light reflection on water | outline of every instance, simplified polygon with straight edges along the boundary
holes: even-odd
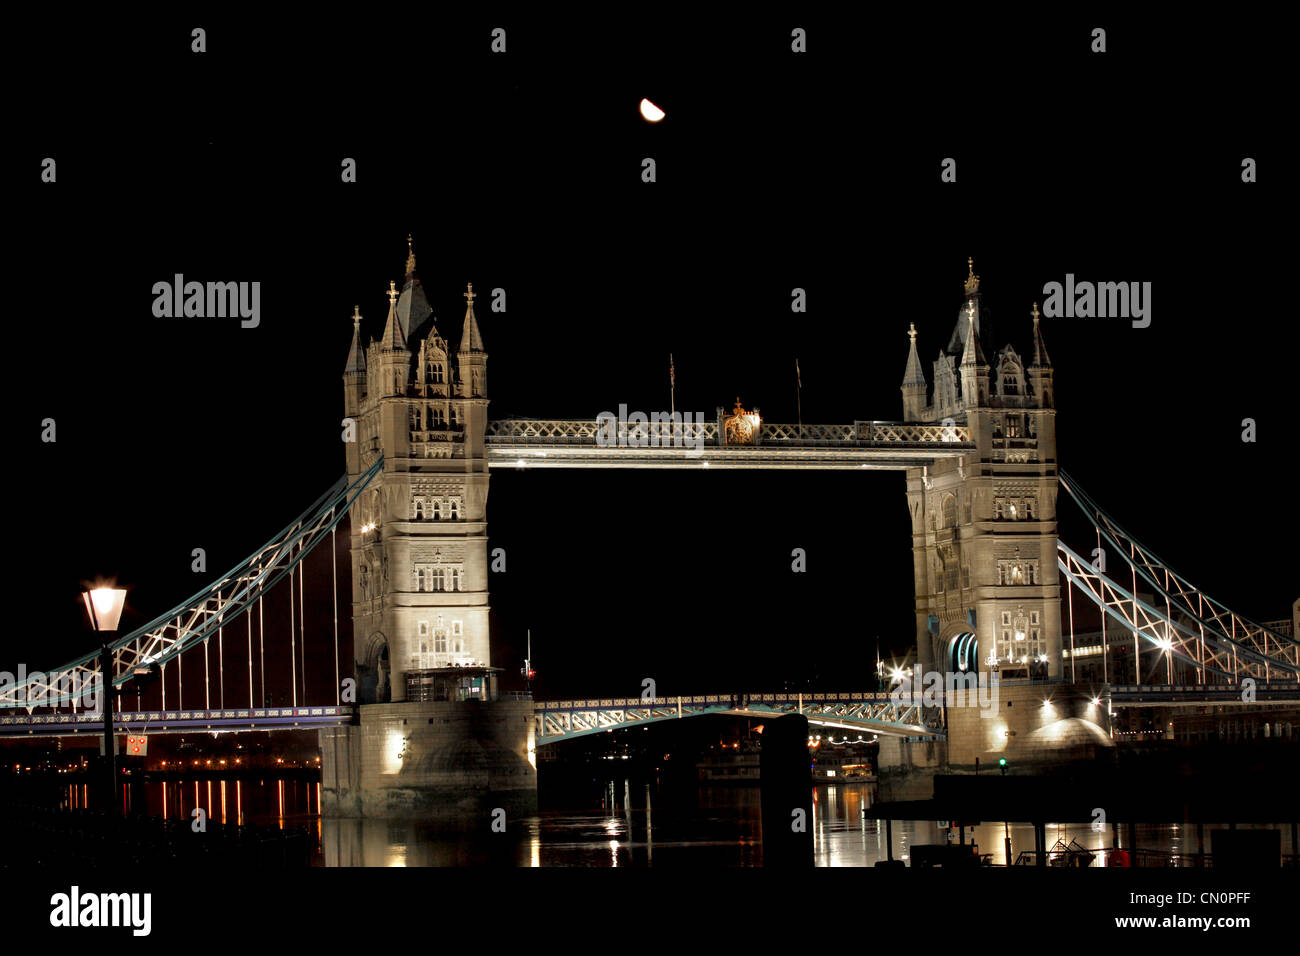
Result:
[[[147,789],[148,812],[188,817],[193,807],[206,805],[212,820],[286,826],[306,826],[319,842],[315,864],[328,866],[721,867],[762,865],[761,795],[756,786],[700,787],[693,801],[653,794],[648,786],[620,780],[608,787],[593,809],[548,810],[508,824],[507,833],[493,833],[487,818],[479,831],[449,832],[418,821],[321,819],[319,784],[296,781],[233,781],[205,784],[152,784]],[[949,830],[932,821],[894,821],[891,827],[871,816],[871,784],[820,785],[814,789],[812,828],[814,865],[836,867],[871,866],[888,858],[887,831],[892,831],[892,858],[910,863],[913,846],[948,842]],[[1033,827],[985,820],[963,835],[995,864],[1006,863],[1005,836],[1010,835],[1013,859],[1034,847]],[[1088,823],[1046,825],[1047,846],[1075,844],[1097,854],[1093,866],[1102,866],[1115,834],[1108,825],[1098,832]],[[1195,826],[1139,825],[1136,832],[1141,849],[1194,854],[1201,848]],[[1210,852],[1210,825],[1204,827],[1204,851]],[[1289,832],[1283,828],[1283,852],[1291,852]],[[1119,843],[1129,845],[1126,826]]]

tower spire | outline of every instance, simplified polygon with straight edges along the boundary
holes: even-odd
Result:
[[[358,306],[354,306],[354,313],[352,317],[354,328],[354,333],[344,373],[365,373],[364,351],[361,346],[360,339],[360,326],[362,319]]]
[[[975,327],[975,304],[973,300],[968,300],[967,307],[968,324],[966,340],[960,365],[964,367],[969,365],[978,366],[987,366],[986,361],[980,345]]]
[[[1040,325],[1040,315],[1037,302],[1034,302],[1032,311],[1034,344],[1033,358],[1030,367],[1037,368],[1050,368],[1051,364],[1042,335]]]
[[[406,346],[402,328],[397,312],[397,301],[399,294],[396,288],[395,282],[390,280],[390,287],[387,294],[391,300],[382,341],[383,348],[387,350],[405,350]]]
[[[916,342],[917,333],[913,322],[909,322],[909,353],[902,386],[915,385],[927,385],[919,357]]]
[[[472,288],[472,283],[467,283],[467,292],[463,294],[467,301],[467,308],[464,319],[461,339],[459,349],[459,353],[476,352],[485,352],[474,313],[473,300],[477,297]]]
[[[416,262],[413,250],[413,238],[412,234],[408,234],[408,256],[406,266],[405,276],[408,281],[415,276]]]

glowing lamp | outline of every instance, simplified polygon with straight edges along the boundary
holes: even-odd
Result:
[[[103,586],[83,593],[83,598],[93,629],[97,631],[113,632],[117,630],[125,602],[126,590]]]

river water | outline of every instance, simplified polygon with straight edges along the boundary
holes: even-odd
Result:
[[[204,807],[213,822],[307,827],[318,842],[313,862],[325,866],[465,866],[703,867],[760,866],[762,861],[760,790],[752,786],[706,786],[662,794],[645,782],[623,779],[548,795],[537,815],[507,822],[506,833],[494,833],[488,819],[480,830],[450,833],[413,821],[321,819],[319,784],[305,781],[212,781],[148,785],[145,789],[146,813],[188,818],[194,807]],[[892,830],[892,858],[910,862],[912,846],[956,841],[958,834],[934,821],[895,821],[891,828],[871,815],[872,784],[861,783],[815,786],[812,821],[814,862],[818,866],[872,866],[888,857],[887,832]],[[1006,863],[1005,836],[1010,836],[1013,860],[1034,846],[1032,826],[986,822],[966,830],[964,836],[995,864]],[[1195,854],[1200,848],[1196,827],[1164,824],[1137,827],[1137,846],[1171,854]],[[1072,843],[1097,853],[1093,865],[1102,866],[1114,836],[1109,826],[1047,825],[1047,845]],[[1294,853],[1289,827],[1282,827],[1282,853]],[[72,805],[84,798],[78,787],[69,787]],[[1210,852],[1210,825],[1204,828],[1204,851]],[[1125,826],[1119,843],[1127,847],[1129,835]]]

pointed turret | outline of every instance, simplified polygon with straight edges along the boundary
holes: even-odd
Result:
[[[975,325],[975,302],[968,300],[967,312],[968,322],[966,341],[960,365],[960,376],[962,395],[962,403],[967,409],[984,405],[988,394],[989,368],[981,347]]]
[[[396,302],[398,295],[394,282],[390,282],[389,294],[390,304],[383,335],[379,343],[377,354],[379,362],[379,386],[383,394],[404,396],[410,371],[411,356],[406,346],[396,308]]]
[[[904,421],[919,421],[922,416],[925,404],[927,384],[919,358],[916,342],[916,332],[914,323],[909,323],[909,354],[901,389],[903,395]]]
[[[356,374],[364,376],[366,369],[364,354],[364,349],[361,343],[360,330],[360,324],[363,318],[359,311],[359,306],[354,306],[354,314],[352,318],[354,326],[354,333],[344,372],[348,374]]]
[[[390,288],[387,294],[390,299],[390,305],[381,342],[384,351],[406,351],[405,338],[397,312],[396,302],[399,294],[396,289],[395,282],[390,281]]]
[[[968,323],[960,367],[975,366],[988,366],[980,344],[975,323],[976,308],[974,301],[968,301],[967,311]]]
[[[984,337],[989,333],[980,289],[980,277],[973,272],[973,258],[968,258],[968,273],[964,285],[964,300],[959,312],[947,349],[948,353],[954,356],[959,356],[963,353],[968,335],[970,306],[974,305],[974,328],[977,336]]]
[[[408,234],[408,255],[405,272],[405,282],[397,302],[397,313],[405,343],[411,343],[412,337],[418,333],[433,313],[416,272],[416,261],[413,249],[413,237]]]
[[[473,301],[476,296],[472,291],[472,283],[468,283],[467,288],[467,293],[463,294],[467,301],[467,308],[464,319],[461,339],[458,352],[462,354],[469,352],[483,352],[484,348],[477,324],[473,305]]]
[[[473,301],[476,296],[470,282],[464,295],[467,300],[467,308],[463,322],[462,333],[458,351],[459,391],[462,397],[486,397],[486,355],[474,312]]]
[[[345,395],[345,415],[349,417],[357,416],[366,391],[367,370],[364,349],[361,343],[360,325],[362,320],[359,307],[355,305],[353,317],[354,333],[343,375]]]
[[[486,355],[474,312],[473,301],[476,296],[470,282],[464,295],[467,300],[467,307],[463,323],[462,334],[458,349],[459,385],[459,393],[461,397],[486,397]]]
[[[1033,323],[1033,334],[1034,342],[1033,357],[1030,368],[1052,368],[1042,335],[1040,324],[1040,315],[1036,301],[1031,312]]]
[[[1032,310],[1034,346],[1033,357],[1028,369],[1028,373],[1031,390],[1041,408],[1054,408],[1054,373],[1044,342],[1039,321],[1040,315],[1036,301]]]

